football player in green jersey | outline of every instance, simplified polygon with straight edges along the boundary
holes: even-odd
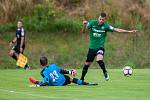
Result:
[[[87,28],[90,32],[90,39],[89,50],[88,52],[86,61],[83,66],[81,80],[84,80],[84,78],[87,72],[89,67],[95,58],[96,56],[96,60],[99,65],[101,68],[103,72],[105,80],[108,81],[109,79],[109,75],[106,69],[104,61],[103,61],[105,49],[104,48],[105,41],[107,34],[107,32],[119,32],[123,33],[121,32],[132,33],[137,32],[137,30],[128,30],[117,28],[115,28],[107,23],[106,21],[107,19],[106,13],[102,12],[99,17],[98,20],[83,21],[83,26],[81,32],[82,33],[84,33]]]

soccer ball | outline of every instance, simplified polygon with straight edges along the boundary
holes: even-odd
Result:
[[[133,70],[130,66],[126,66],[122,69],[124,76],[132,75],[133,71]]]

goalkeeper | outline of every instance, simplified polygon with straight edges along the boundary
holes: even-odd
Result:
[[[29,77],[29,80],[30,82],[39,86],[62,86],[72,83],[70,82],[80,85],[99,85],[95,83],[91,83],[85,82],[82,80],[80,80],[76,78],[73,77],[75,77],[77,73],[76,70],[72,69],[74,70],[68,70],[70,71],[63,69],[62,69],[58,66],[56,64],[52,64],[48,65],[48,61],[47,57],[41,57],[40,59],[40,63],[43,69],[41,72],[41,75],[43,79],[43,81],[38,81],[31,77]],[[72,76],[67,76],[66,74],[70,74]]]

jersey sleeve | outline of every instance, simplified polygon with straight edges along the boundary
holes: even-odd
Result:
[[[24,37],[25,36],[25,32],[24,28],[21,28],[21,36]]]
[[[44,84],[45,82],[49,83],[49,77],[47,76],[49,76],[45,70],[43,70],[41,71],[42,75]]]
[[[89,29],[93,28],[92,27],[92,21],[89,21],[87,24],[86,28]]]
[[[114,27],[108,24],[107,25],[107,31],[109,32],[113,32],[114,31]]]
[[[43,69],[42,70],[40,73],[43,78],[45,77],[44,74],[45,68]]]
[[[49,79],[46,75],[43,79],[44,84],[45,83],[49,83]]]

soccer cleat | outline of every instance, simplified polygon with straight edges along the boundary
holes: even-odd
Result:
[[[36,84],[32,85],[34,84],[28,86],[31,87],[40,87],[40,85]]]
[[[91,83],[91,82],[86,85],[91,86],[95,86],[99,84],[97,83]]]
[[[106,72],[105,71],[104,76],[106,81],[110,80],[109,79],[109,74]]]
[[[24,69],[26,70],[30,70],[31,67],[29,65],[25,65]]]
[[[31,77],[29,77],[29,81],[34,84],[37,84],[38,82],[38,81]]]

